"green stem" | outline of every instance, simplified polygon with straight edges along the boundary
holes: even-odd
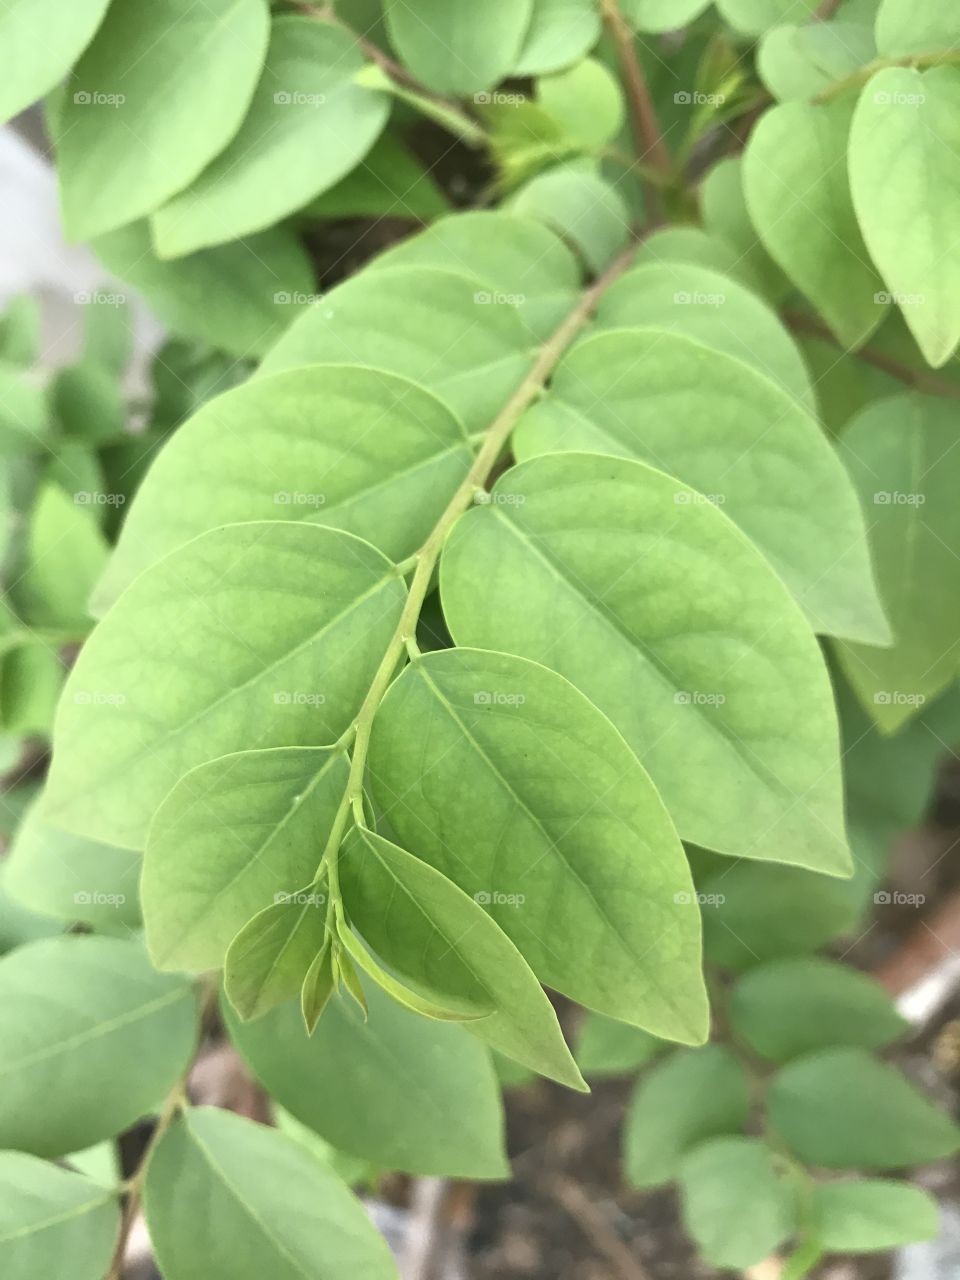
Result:
[[[877,59],[859,68],[854,72],[830,85],[813,99],[815,103],[824,104],[832,101],[853,89],[859,89],[869,81],[877,72],[888,68],[903,67],[921,70],[943,65],[951,65],[960,64],[960,50],[948,50],[919,55]]]
[[[418,552],[396,570],[398,574],[412,563],[416,564],[402,613],[352,727],[340,742],[344,745],[353,737],[349,778],[317,871],[317,879],[327,868],[330,898],[328,920],[334,917],[340,901],[338,866],[339,849],[352,808],[362,803],[363,783],[374,718],[387,689],[406,658],[417,661],[416,628],[442,549],[453,525],[470,506],[476,494],[484,489],[518,419],[540,394],[563,354],[589,319],[603,293],[630,267],[637,248],[632,244],[583,294],[578,304],[543,345],[531,369],[482,436],[482,444],[469,471]]]
[[[336,26],[351,36],[366,56],[384,75],[394,95],[410,104],[471,146],[484,146],[488,137],[481,125],[464,111],[458,103],[429,91],[417,81],[403,65],[393,59],[374,43],[364,37],[339,16],[332,4],[317,4],[304,0],[292,0],[293,7],[306,15]]]

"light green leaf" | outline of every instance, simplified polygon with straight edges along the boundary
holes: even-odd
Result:
[[[109,0],[77,0],[65,7],[57,0],[7,0],[0,15],[0,46],[4,48],[5,73],[0,89],[0,123],[4,123],[46,95],[65,75],[94,35],[107,9]]]
[[[497,211],[466,211],[439,220],[419,234],[397,244],[376,258],[365,270],[375,270],[393,266],[427,266],[468,273],[482,282],[492,297],[513,298],[523,319],[537,340],[546,340],[575,306],[580,288],[580,269],[574,254],[553,232],[536,220]]]
[[[340,999],[330,1001],[312,1037],[307,1037],[298,1007],[291,1003],[257,1021],[241,1025],[229,1009],[225,1011],[231,1038],[259,1080],[288,1112],[342,1151],[368,1160],[381,1167],[428,1175],[497,1179],[509,1173],[503,1150],[503,1120],[499,1089],[487,1049],[462,1026],[425,1019],[406,1010],[370,983],[365,988],[371,1014],[366,1021],[356,1006]]]
[[[664,1185],[677,1177],[683,1155],[705,1139],[738,1132],[747,1120],[750,1100],[749,1082],[741,1065],[726,1047],[714,1044],[699,1050],[678,1052],[652,1067],[638,1082],[629,1105],[623,1135],[623,1157],[625,1173],[631,1185],[646,1189]]]
[[[734,1030],[757,1054],[780,1063],[819,1048],[844,1046],[878,1049],[897,1037],[908,1026],[885,991],[869,978],[848,967],[820,958],[785,960],[756,968],[739,980],[730,997],[729,1018]]]
[[[859,913],[848,882],[832,879],[793,867],[741,862],[718,871],[700,883],[703,912],[705,951],[710,963],[734,970],[746,969],[763,961],[813,952],[853,926]]]
[[[868,24],[841,20],[779,26],[767,31],[761,39],[757,55],[758,74],[771,93],[781,101],[809,100],[824,92],[833,82],[843,79],[871,61],[877,54],[872,28]],[[807,170],[806,178],[815,177],[815,171]]]
[[[936,1108],[895,1069],[879,1062],[860,1048],[836,1048],[805,1056],[782,1068],[769,1087],[767,1104],[770,1121],[780,1136],[804,1162],[829,1168],[894,1169],[928,1162],[954,1155],[960,1145],[957,1128],[948,1116]]]
[[[569,453],[534,459],[510,470],[497,483],[487,505],[475,507],[454,528],[441,563],[441,585],[446,618],[457,643],[505,649],[551,666],[573,682],[609,715],[646,765],[684,839],[734,855],[788,862],[837,875],[847,874],[850,865],[843,829],[836,718],[827,672],[813,634],[772,569],[721,510],[674,478],[627,459]]]
[[[175,434],[150,470],[125,523],[117,550],[95,595],[96,612],[103,613],[138,574],[190,538],[226,523],[261,519],[325,525],[359,535],[399,562],[419,549],[468,469],[473,455],[462,425],[437,398],[408,381],[376,370],[345,366],[313,366],[255,379],[210,401]]]
[[[309,885],[302,889],[290,892],[259,912],[240,931],[228,947],[224,961],[224,988],[228,998],[243,1020],[253,1019],[288,1001],[299,992],[315,958],[322,949],[326,940],[326,893],[315,885]]]
[[[270,373],[318,362],[366,365],[410,378],[445,401],[470,430],[486,428],[525,374],[534,357],[531,339],[512,298],[490,293],[477,278],[445,270],[416,266],[362,272],[337,288],[302,315],[266,358],[260,370]]]
[[[640,244],[634,259],[635,266],[651,264],[682,263],[698,264],[736,279],[758,295],[763,296],[765,292],[762,274],[752,270],[749,258],[718,234],[708,232],[698,227],[686,226],[672,226],[658,230]]]
[[[45,822],[34,805],[21,823],[12,842],[5,868],[5,886],[17,899],[33,909],[65,921],[78,921],[97,926],[127,926],[134,929],[140,922],[138,886],[142,861],[137,853],[72,835]]]
[[[89,628],[88,598],[107,560],[108,547],[91,508],[70,498],[59,485],[48,483],[41,488],[31,515],[27,563],[17,587],[18,601],[33,626],[75,630],[81,637]]]
[[[576,249],[593,272],[600,272],[627,243],[630,235],[630,213],[624,200],[616,188],[599,177],[590,166],[570,163],[553,168],[537,175],[511,197],[504,206],[508,211],[542,221]]]
[[[783,23],[808,21],[818,7],[821,0],[717,0],[717,6],[722,16],[738,31],[747,35],[759,35],[769,28]]]
[[[337,960],[345,985],[364,1011],[368,1012],[359,974],[364,973],[380,988],[406,1008],[425,1017],[447,1022],[473,1022],[488,1017],[492,1007],[489,1001],[484,1001],[484,992],[476,992],[477,1002],[455,996],[448,998],[443,994],[441,1004],[400,981],[374,957],[364,944],[345,926],[339,931],[339,941],[342,945]]]
[[[898,1182],[877,1180],[820,1183],[815,1188],[811,1213],[813,1233],[826,1249],[846,1253],[857,1253],[893,1249],[909,1243],[932,1239],[937,1235],[939,1216],[937,1202],[921,1188]]]
[[[88,369],[95,368],[113,376],[115,385],[130,363],[133,353],[136,320],[131,300],[120,293],[107,287],[96,291],[91,297],[91,303],[85,312],[83,362],[81,368]]]
[[[906,55],[954,51],[960,46],[960,21],[954,8],[937,0],[881,0],[876,21],[877,50],[885,57],[902,57]]]
[[[773,263],[757,235],[747,209],[743,188],[742,157],[728,157],[719,161],[709,170],[700,188],[700,198],[704,227],[711,237],[731,246],[740,258],[737,275],[752,287],[758,288],[769,301],[779,303],[789,291],[790,285],[777,265]]]
[[[643,1066],[666,1047],[665,1042],[636,1027],[591,1011],[585,1011],[576,1036],[575,1058],[579,1067],[587,1077],[598,1077],[629,1074]]]
[[[195,996],[185,980],[153,972],[139,944],[126,940],[79,935],[41,940],[13,951],[0,960],[0,1001],[4,1010],[5,1035],[0,1048],[0,1145],[48,1156],[64,1155],[119,1133],[149,1111],[177,1080],[195,1047],[197,1012]]]
[[[708,6],[710,0],[621,0],[621,10],[624,16],[640,32],[659,33],[676,30],[694,21]]]
[[[92,247],[107,269],[142,293],[161,321],[179,333],[209,343],[243,359],[262,355],[300,314],[315,287],[311,264],[300,244],[288,230],[278,227],[246,240],[209,249],[172,262],[160,262],[152,251],[147,221],[141,221],[95,239]]]
[[[705,1037],[707,1010],[699,963],[699,913],[691,908],[689,874],[672,825],[651,782],[608,721],[573,687],[548,669],[509,655],[455,648],[426,655],[407,668],[391,688],[374,722],[370,751],[370,777],[375,798],[402,843],[484,905],[543,982],[582,1003],[672,1039],[698,1044]],[[562,942],[573,936],[581,940],[575,951]]]
[[[945,364],[960,341],[960,259],[955,252],[956,227],[960,218],[960,70],[942,66],[923,72],[907,67],[891,67],[876,73],[864,87],[857,105],[851,129],[848,160],[853,203],[867,247],[890,291],[884,300],[897,303],[927,362],[936,368]]]
[[[336,183],[362,160],[387,121],[389,98],[353,83],[354,74],[366,64],[353,38],[342,29],[311,17],[287,16],[273,21],[266,63],[248,113],[232,142],[205,169],[197,180],[154,213],[151,221],[156,248],[161,257],[178,257],[198,249],[236,239],[267,228]]]
[[[519,951],[478,903],[427,864],[371,831],[354,829],[341,854],[340,876],[347,912],[356,928],[382,959],[406,979],[441,1001],[450,997],[493,1015],[470,1023],[470,1030],[503,1054],[574,1088],[585,1088],[562,1037],[554,1011]]]
[[[623,126],[625,118],[625,101],[619,81],[604,63],[592,58],[587,58],[567,69],[539,79],[537,83],[537,101],[559,126],[565,138],[590,151],[600,150],[615,138]]]
[[[268,35],[268,10],[261,0],[207,0],[199,7],[186,0],[156,0],[146,9],[136,0],[114,0],[93,42],[74,69],[62,100],[54,129],[64,217],[69,236],[82,241],[118,228],[148,213],[193,180],[236,134],[248,107],[264,58]]]
[[[154,964],[161,969],[206,969],[220,966],[230,942],[250,919],[281,895],[290,895],[312,879],[346,784],[349,767],[345,754],[328,748],[277,748],[242,752],[203,763],[182,777],[160,806],[151,825],[143,867],[143,895],[147,944]]]
[[[683,1157],[679,1178],[684,1225],[706,1261],[718,1267],[742,1270],[764,1260],[792,1235],[796,1224],[795,1193],[771,1150],[760,1139],[729,1137],[708,1141]]]
[[[307,1034],[312,1035],[323,1012],[332,997],[336,994],[337,978],[333,970],[333,948],[328,936],[327,942],[316,955],[303,981],[301,992],[301,1011]]]
[[[335,742],[357,713],[402,608],[406,591],[393,566],[372,546],[351,535],[308,524],[253,522],[220,527],[188,543],[140,576],[90,637],[71,673],[60,708],[45,810],[58,825],[132,848],[143,848],[149,822],[164,796],[187,771],[206,760],[250,747],[309,746]]]
[[[387,132],[382,134],[357,167],[327,191],[312,200],[302,212],[302,217],[330,219],[373,216],[428,221],[449,214],[450,202],[431,176],[401,141]],[[384,255],[380,254],[373,262],[380,262]]]
[[[679,333],[752,366],[813,412],[816,401],[808,372],[795,343],[771,308],[736,280],[705,267],[676,261],[659,264],[648,263],[633,268],[605,294],[597,310],[597,326],[605,330],[651,327]]]
[[[150,1158],[144,1190],[146,1220],[165,1280],[209,1280],[212,1271],[236,1280],[305,1280],[342,1280],[346,1275],[361,1280],[397,1280],[398,1274],[389,1249],[362,1206],[336,1174],[293,1138],[225,1110],[207,1107],[187,1109],[165,1134]]]
[[[392,43],[416,79],[437,93],[459,96],[472,95],[491,88],[507,75],[518,59],[533,12],[533,0],[488,0],[480,7],[472,0],[384,0],[387,25]]]
[[[960,462],[956,449],[956,411],[948,400],[917,395],[905,395],[873,402],[851,422],[840,438],[840,450],[869,517],[872,548],[881,593],[895,636],[895,646],[885,649],[847,643],[838,646],[841,665],[868,712],[883,730],[890,733],[917,713],[924,703],[954,681],[957,674],[956,642],[960,629],[960,509],[957,502]]]
[[[885,306],[877,299],[884,287],[871,262],[859,230],[849,190],[846,156],[851,114],[849,101],[842,99],[828,105],[784,104],[766,111],[751,134],[743,162],[745,193],[751,217],[769,253],[824,317],[843,347],[858,347],[884,318]]]
[[[126,410],[122,388],[116,372],[90,360],[58,370],[51,384],[50,391],[52,411],[62,432],[69,437],[95,445],[114,442],[125,432]],[[115,309],[90,303],[88,313],[106,312]]]
[[[599,10],[593,0],[534,0],[532,16],[520,51],[511,71],[513,76],[523,77],[547,74],[569,65],[585,54],[595,45],[601,34],[601,24]]]
[[[80,1175],[19,1152],[0,1151],[0,1267],[5,1280],[37,1280],[41,1277],[70,1276],[71,1280],[100,1280],[109,1266],[119,1226],[119,1212],[114,1193]]]

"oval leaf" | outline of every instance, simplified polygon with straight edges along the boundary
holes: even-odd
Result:
[[[471,1025],[471,1030],[503,1054],[577,1089],[585,1086],[564,1043],[554,1011],[519,951],[479,904],[433,868],[371,831],[354,829],[342,851],[339,871],[347,912],[362,935],[389,965],[427,990],[462,999],[494,1013]]]
[[[143,847],[149,823],[161,800],[189,769],[210,758],[248,747],[253,739],[261,748],[334,743],[355,716],[402,610],[406,591],[392,564],[368,544],[351,535],[311,525],[257,522],[214,529],[179,549],[137,579],[95,631],[73,669],[61,704],[45,807],[51,819],[80,832],[130,847]]]
[[[651,782],[611,724],[573,687],[548,669],[509,655],[457,648],[429,654],[408,667],[391,688],[374,722],[370,752],[371,786],[389,822],[403,843],[486,908],[542,981],[579,1001],[670,1038],[698,1044],[706,1034],[707,1006],[699,964],[699,912],[691,906],[689,874],[676,834]],[[574,952],[559,941],[576,935],[582,943]]]
[[[457,642],[508,650],[551,666],[576,684],[614,721],[647,767],[684,839],[725,853],[792,863],[844,876],[851,866],[843,828],[837,721],[827,671],[816,640],[787,591],[761,556],[719,509],[680,482],[635,461],[573,453],[539,458],[514,468],[499,480],[487,504],[475,508],[456,524],[440,567],[445,617]]]

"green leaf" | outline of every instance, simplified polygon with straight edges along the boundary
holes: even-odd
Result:
[[[203,763],[182,777],[160,806],[151,825],[143,867],[142,885],[147,946],[158,969],[208,969],[221,965],[229,944],[248,921],[282,895],[290,895],[312,879],[347,782],[348,764],[345,754],[328,748],[277,748],[242,752]]]
[[[191,538],[226,523],[261,519],[330,526],[359,535],[399,562],[419,548],[468,470],[473,456],[462,425],[441,402],[409,381],[371,369],[315,365],[253,380],[212,400],[178,430],[150,470],[125,523],[118,546],[93,603],[102,614],[140,572]]]
[[[303,981],[301,992],[301,1011],[307,1034],[312,1035],[323,1012],[332,997],[336,994],[337,978],[333,970],[333,948],[328,936],[327,943],[316,955]]]
[[[355,829],[343,847],[339,871],[346,909],[353,924],[378,955],[400,975],[441,1002],[450,996],[493,1015],[471,1023],[469,1029],[501,1053],[574,1088],[585,1088],[562,1037],[553,1008],[517,948],[477,902],[427,864],[369,830]]]
[[[835,82],[843,79],[871,61],[876,55],[876,47],[871,27],[865,23],[841,20],[779,26],[767,31],[760,41],[757,57],[758,74],[771,93],[782,101],[809,100],[821,94]],[[808,169],[804,175],[808,180],[815,175],[822,179],[830,176]],[[844,203],[850,200],[845,192]]]
[[[588,151],[600,150],[614,140],[622,128],[625,120],[625,100],[618,78],[602,62],[588,57],[565,70],[540,78],[537,83],[537,101],[559,126],[564,137]]]
[[[854,925],[859,911],[852,897],[849,883],[787,866],[740,863],[722,869],[699,883],[703,912],[705,952],[710,963],[738,971],[767,960],[813,952]]]
[[[790,286],[777,265],[773,263],[757,235],[748,211],[743,190],[743,157],[729,157],[719,161],[709,170],[699,190],[704,227],[711,237],[730,245],[740,257],[737,275],[752,287],[758,288],[768,300],[778,304],[789,291]]]
[[[637,462],[597,455],[569,453],[538,458],[514,468],[498,480],[488,504],[476,507],[459,522],[449,539],[440,571],[446,618],[456,642],[514,652],[559,670],[609,715],[645,764],[683,838],[734,855],[783,861],[843,876],[850,869],[842,821],[836,718],[827,673],[814,636],[768,564],[719,508],[670,477]]]
[[[627,329],[652,327],[677,332],[752,366],[813,412],[815,399],[809,375],[795,343],[770,307],[732,278],[699,265],[667,262],[635,266],[605,294],[597,309],[597,325],[603,329]]]
[[[207,1107],[187,1109],[166,1133],[150,1157],[144,1191],[146,1220],[165,1280],[208,1280],[212,1272],[239,1280],[304,1280],[339,1280],[348,1275],[364,1280],[397,1280],[398,1274],[387,1245],[364,1209],[337,1175],[292,1137],[224,1110]]]
[[[838,646],[839,661],[866,709],[884,732],[892,732],[914,715],[931,698],[957,679],[956,639],[960,625],[960,513],[956,499],[960,462],[956,452],[956,413],[950,401],[913,394],[873,402],[851,422],[840,438],[840,449],[865,508],[870,512],[870,535],[880,590],[895,636],[895,645],[885,649],[848,643]]]
[[[694,21],[708,6],[710,0],[621,0],[620,7],[624,17],[640,32],[658,33],[674,31]]]
[[[119,1212],[114,1193],[80,1175],[22,1153],[7,1151],[0,1152],[0,1268],[6,1280],[37,1280],[41,1277],[70,1276],[71,1280],[100,1280],[109,1266],[119,1226]]]
[[[578,1066],[587,1077],[597,1077],[630,1074],[648,1062],[666,1047],[664,1042],[641,1029],[597,1013],[585,1010],[577,1032],[575,1055]]]
[[[782,1063],[812,1050],[838,1046],[879,1049],[901,1034],[907,1025],[882,987],[856,971],[825,959],[811,958],[786,960],[756,968],[738,981],[730,998],[729,1018],[734,1031],[759,1055]]]
[[[492,297],[513,298],[522,318],[536,338],[546,340],[576,304],[580,288],[580,268],[572,251],[551,231],[536,220],[502,212],[468,211],[440,219],[422,232],[394,246],[376,258],[366,270],[377,270],[393,266],[427,266],[472,274],[483,283]]]
[[[451,998],[442,993],[440,1003],[400,981],[374,957],[368,949],[348,927],[342,926],[339,931],[340,951],[333,954],[343,981],[349,993],[367,1014],[368,1009],[359,974],[364,973],[381,989],[406,1008],[425,1017],[448,1022],[467,1022],[481,1021],[491,1014],[490,1001],[484,1001],[484,992],[475,992],[477,1003],[455,995]],[[310,1022],[306,1020],[309,1031]]]
[[[749,1082],[740,1064],[728,1049],[714,1043],[696,1051],[682,1050],[652,1067],[639,1081],[630,1100],[623,1135],[623,1159],[626,1177],[632,1186],[645,1189],[661,1186],[677,1178],[683,1155],[705,1139],[738,1132],[747,1120],[750,1098]]]
[[[229,945],[224,961],[224,988],[228,998],[243,1020],[253,1019],[288,1001],[299,992],[315,958],[321,951],[326,940],[326,893],[313,884],[279,896],[274,903],[260,911],[240,931]]]
[[[85,314],[83,363],[80,367],[86,370],[96,368],[114,376],[114,383],[124,372],[132,359],[136,321],[130,299],[108,288],[97,290],[92,296],[92,302]]]
[[[878,1061],[860,1048],[836,1048],[805,1056],[782,1068],[769,1087],[767,1102],[769,1118],[777,1133],[804,1162],[829,1168],[894,1169],[928,1162],[954,1155],[960,1145],[957,1128],[946,1114],[937,1109],[896,1070]]]
[[[656,328],[598,334],[582,343],[560,364],[547,393],[517,422],[515,452],[520,462],[547,452],[586,451],[615,454],[655,465],[706,495],[751,538],[789,587],[816,630],[882,644],[891,638],[873,579],[863,513],[844,467],[812,416],[764,378],[720,352],[706,352],[700,342]],[[685,284],[705,277],[702,268],[690,268]],[[662,283],[666,286],[674,268],[665,268]]]
[[[4,1009],[5,1036],[0,1046],[0,1144],[46,1156],[63,1156],[121,1132],[150,1110],[178,1079],[194,1050],[197,1028],[197,1005],[191,987],[182,979],[153,972],[137,942],[76,935],[42,940],[13,951],[0,960],[0,1000]]]
[[[137,927],[140,922],[138,891],[141,861],[137,853],[73,835],[45,822],[34,805],[21,823],[12,842],[5,867],[5,886],[17,899],[33,909],[65,921],[79,921],[95,926]]]
[[[906,55],[954,51],[960,46],[960,21],[955,10],[950,6],[945,6],[937,0],[881,0],[876,21],[877,50],[885,57],[902,57]]]
[[[793,1234],[796,1218],[795,1193],[771,1150],[761,1141],[753,1138],[732,1137],[715,1139],[697,1147],[682,1160],[679,1177],[684,1224],[706,1261],[718,1267],[739,1269],[751,1267],[771,1254]]]
[[[50,389],[52,409],[60,428],[67,436],[96,445],[112,442],[123,435],[125,428],[126,409],[122,388],[114,371],[90,360],[57,371]],[[89,304],[89,314],[114,310],[104,305]]]
[[[562,69],[587,53],[597,42],[601,33],[601,22],[598,8],[592,0],[534,0],[532,15],[519,53],[511,69],[514,77],[539,76]]]
[[[253,731],[258,748],[334,743],[355,717],[404,604],[405,589],[393,566],[374,547],[348,534],[315,526],[276,522],[253,522],[220,527],[188,543],[140,576],[90,637],[71,673],[61,705],[45,810],[60,826],[131,848],[143,848],[149,822],[164,796],[188,770],[210,758],[249,747]]]
[[[263,63],[268,37],[268,12],[261,0],[206,0],[202,7],[193,7],[188,0],[157,0],[146,10],[135,0],[114,0],[92,44],[76,65],[63,96],[54,130],[64,218],[71,239],[86,240],[122,226],[152,211],[194,179],[237,133],[248,107]]]
[[[808,20],[819,6],[820,0],[717,0],[717,7],[721,15],[738,31],[747,35],[759,35],[769,28],[785,22]]]
[[[369,758],[373,794],[402,843],[474,897],[513,941],[540,980],[580,1002],[673,1039],[699,1044],[706,1035],[707,1007],[698,958],[699,917],[690,907],[689,875],[676,834],[652,784],[608,721],[574,687],[546,668],[503,654],[456,648],[429,654],[409,665],[388,692],[374,723]],[[575,950],[559,943],[565,936],[581,939]]]
[[[48,483],[41,488],[31,515],[27,563],[17,587],[18,598],[24,611],[34,626],[74,630],[82,637],[90,626],[87,600],[107,560],[108,548],[91,508],[72,499],[57,485]]]
[[[533,0],[486,0],[481,8],[471,0],[384,0],[387,26],[392,43],[416,79],[437,93],[459,96],[472,95],[491,88],[507,75],[518,59],[533,12]]]
[[[907,67],[892,67],[877,72],[863,89],[852,121],[848,159],[853,203],[866,245],[890,291],[882,300],[897,303],[927,362],[936,368],[945,364],[960,341],[960,264],[953,249],[960,208],[960,71],[944,66],[923,72]]]
[[[110,0],[78,0],[65,8],[58,0],[8,0],[0,14],[0,42],[5,52],[6,73],[0,86],[0,123],[4,123],[43,97],[59,83],[93,37],[107,9]]]
[[[285,228],[276,228],[246,240],[209,249],[172,262],[161,262],[152,251],[147,221],[139,222],[97,238],[91,247],[108,270],[143,294],[161,321],[180,334],[208,342],[244,359],[264,354],[303,309],[315,286],[311,264],[297,240]]]
[[[272,225],[339,181],[362,160],[387,121],[389,98],[353,83],[353,77],[366,63],[353,38],[342,29],[311,17],[287,16],[273,21],[266,63],[248,113],[232,142],[206,167],[198,179],[153,214],[151,221],[157,251],[162,258],[174,257],[245,236]]]
[[[462,1026],[418,1017],[370,984],[365,988],[371,1014],[366,1021],[357,1007],[340,999],[330,1001],[311,1038],[306,1035],[298,1006],[290,1003],[255,1022],[240,1025],[230,1009],[224,1010],[231,1038],[259,1080],[286,1110],[337,1148],[382,1167],[422,1174],[484,1179],[504,1177],[508,1171],[503,1150],[501,1097],[488,1050]]]
[[[684,263],[698,264],[736,279],[761,297],[765,292],[762,276],[752,269],[749,259],[720,235],[693,226],[671,226],[656,231],[639,245],[634,261],[636,267],[649,264]]]
[[[933,1239],[937,1236],[939,1215],[937,1202],[923,1189],[903,1183],[878,1180],[820,1183],[814,1189],[811,1213],[811,1230],[827,1250],[848,1253],[889,1250],[914,1242]]]
[[[312,200],[302,212],[302,217],[329,219],[373,216],[428,221],[449,213],[451,203],[428,172],[403,144],[390,133],[383,133],[356,167],[336,184]],[[373,261],[380,262],[385,255],[381,254]]]
[[[41,312],[38,299],[30,294],[22,294],[13,297],[7,302],[0,318],[0,360],[6,364],[28,368],[38,360],[41,344]],[[9,4],[0,22],[8,20],[13,10]],[[19,18],[25,10],[22,5],[17,12]],[[31,12],[36,14],[37,6],[31,5]]]
[[[470,430],[487,428],[534,360],[533,345],[512,297],[501,297],[483,288],[481,282],[462,273],[417,266],[360,272],[305,312],[270,352],[260,369],[266,374],[317,362],[365,365],[408,377],[444,400]]]
[[[571,163],[558,166],[539,174],[513,195],[504,205],[508,211],[542,221],[576,249],[591,270],[599,273],[627,243],[630,236],[630,213],[619,191],[596,174],[589,165]]]
[[[743,161],[744,191],[753,221],[769,253],[822,314],[843,347],[856,347],[866,340],[884,317],[884,306],[877,301],[883,285],[872,264],[860,233],[849,190],[846,157],[851,111],[849,101],[840,100],[829,105],[784,104],[764,113],[750,137]]]

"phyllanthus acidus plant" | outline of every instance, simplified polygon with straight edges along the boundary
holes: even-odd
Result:
[[[58,704],[48,780],[15,833],[6,889],[56,923],[1,959],[0,1254],[5,1276],[117,1280],[140,1202],[165,1278],[396,1276],[387,1248],[316,1140],[377,1169],[478,1180],[508,1177],[499,1075],[537,1074],[582,1091],[589,1076],[642,1069],[624,1127],[624,1175],[637,1188],[678,1183],[687,1230],[709,1264],[740,1270],[779,1252],[796,1280],[829,1253],[889,1249],[936,1232],[936,1205],[915,1185],[881,1176],[953,1154],[955,1125],[879,1055],[906,1025],[879,986],[819,951],[860,922],[881,881],[891,836],[920,817],[942,749],[957,737],[957,471],[960,20],[930,0],[783,5],[772,0],[603,0],[403,0],[333,5],[77,0],[68,20],[50,0],[0,14],[0,34],[17,53],[0,93],[6,117],[45,95],[66,227],[182,335],[158,359],[154,415],[135,453],[117,383],[125,322],[95,320],[79,372],[42,394],[5,369],[17,428],[2,447],[28,480],[7,495],[32,532],[8,551],[3,683],[15,703],[34,679],[26,653],[45,654],[47,701],[3,725],[17,752],[23,734],[47,736],[67,643],[77,654]],[[200,1018],[218,993],[227,1035],[276,1105],[281,1129],[188,1102]],[[307,255],[338,218],[420,223],[351,273]],[[87,1148],[112,1141],[161,1103],[148,1154],[127,1182],[91,1175]],[[477,206],[457,213],[432,169],[452,148]],[[571,1054],[545,987],[587,1009]],[[6,359],[23,364],[23,313],[0,332]],[[40,447],[49,405],[58,429]]]

